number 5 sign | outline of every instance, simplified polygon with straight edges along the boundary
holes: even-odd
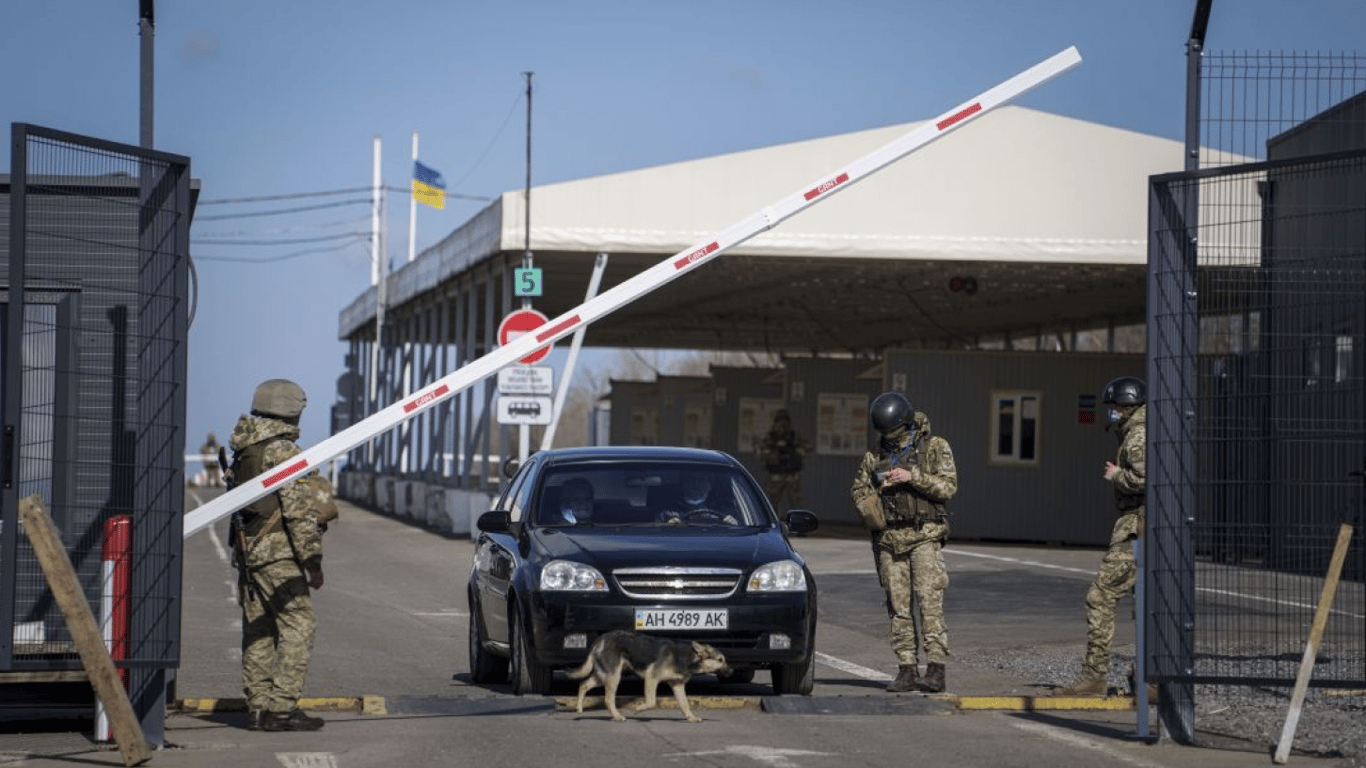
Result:
[[[538,297],[542,295],[542,268],[521,268],[514,271],[514,296],[519,297]]]

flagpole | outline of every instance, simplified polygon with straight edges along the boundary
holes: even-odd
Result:
[[[415,241],[416,207],[417,202],[416,195],[410,195],[410,206],[408,248],[408,261],[411,262],[415,260]],[[418,131],[414,130],[412,136],[412,158],[415,165],[418,160],[419,154],[419,136]]]

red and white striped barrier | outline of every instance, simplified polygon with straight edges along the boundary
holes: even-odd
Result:
[[[131,603],[132,516],[118,515],[106,520],[103,528],[101,624],[104,641],[112,659],[116,662],[128,658]],[[97,702],[95,736],[97,741],[113,741],[112,728],[102,702]],[[126,689],[128,683],[128,669],[121,669],[117,672]]]
[[[836,194],[936,139],[1080,64],[1082,58],[1073,46],[918,127],[853,163],[813,182],[707,240],[670,257],[532,331],[528,332],[439,380],[404,401],[389,406],[299,454],[293,463],[238,487],[185,515],[183,535],[188,537],[226,515],[274,491],[286,483],[377,436],[519,360],[677,278],[803,210]]]

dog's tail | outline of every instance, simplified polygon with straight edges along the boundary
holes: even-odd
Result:
[[[581,667],[572,671],[567,672],[567,676],[571,679],[582,679],[587,677],[592,673],[594,665],[594,661],[590,654]]]

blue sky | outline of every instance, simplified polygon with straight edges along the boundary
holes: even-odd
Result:
[[[357,203],[287,215],[211,220],[206,217],[350,200],[363,195],[329,196],[250,206],[207,201],[364,188],[371,183],[373,136],[383,137],[383,184],[406,189],[411,179],[411,132],[420,132],[422,162],[442,172],[450,193],[491,198],[524,185],[526,174],[526,71],[533,71],[532,182],[545,184],[929,118],[1069,46],[1078,46],[1083,66],[1021,98],[1024,106],[1168,138],[1183,136],[1185,48],[1195,0],[959,0],[955,2],[764,0],[546,0],[361,2],[357,0],[163,0],[156,5],[155,147],[190,157],[203,199],[191,237],[200,286],[190,339],[187,441],[193,450],[209,430],[225,439],[259,381],[277,376],[298,380],[311,397],[303,424],[305,446],[323,440],[346,348],[337,338],[338,312],[370,285],[369,204]],[[25,122],[132,144],[139,139],[138,0],[0,0],[0,47],[11,66],[0,83],[0,123]],[[1355,52],[1366,29],[1366,3],[1361,0],[1214,0],[1206,47],[1209,51]],[[474,215],[485,204],[451,198],[444,211],[418,210],[418,252]],[[407,258],[408,201],[402,193],[389,196],[389,255],[397,263]],[[332,237],[317,244],[219,245],[210,240],[303,240]]]

